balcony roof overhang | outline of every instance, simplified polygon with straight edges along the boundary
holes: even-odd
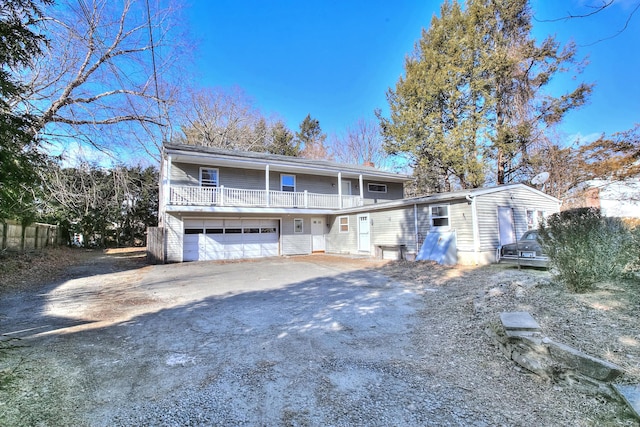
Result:
[[[260,153],[223,150],[206,147],[194,146],[182,144],[165,144],[163,148],[164,154],[170,156],[173,162],[178,162],[205,165],[242,168],[243,169],[265,170],[267,164],[271,171],[290,173],[300,173],[312,175],[324,175],[341,173],[342,178],[359,178],[360,174],[365,180],[383,180],[387,182],[405,182],[411,180],[411,176],[383,171],[367,166],[346,165],[334,162],[323,160],[308,159]]]

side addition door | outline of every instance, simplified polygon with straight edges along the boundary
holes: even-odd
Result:
[[[370,252],[370,242],[371,244],[370,235],[370,223],[368,214],[364,214],[362,215],[358,215],[358,251],[366,252]]]
[[[513,212],[512,208],[508,207],[500,207],[499,205],[498,210],[499,236],[500,240],[499,244],[502,246],[507,244],[514,243],[516,239],[514,228],[514,223]]]

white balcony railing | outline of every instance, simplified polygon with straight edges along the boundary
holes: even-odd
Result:
[[[305,208],[334,209],[349,208],[363,205],[362,199],[358,196],[343,195],[341,200],[338,194],[322,194],[305,192],[289,192],[227,188],[223,186],[217,187],[171,186],[169,205],[188,206],[194,205],[201,206],[264,207]]]

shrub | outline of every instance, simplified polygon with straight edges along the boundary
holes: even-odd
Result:
[[[638,264],[638,256],[640,249],[640,233],[627,227],[623,221],[618,218],[602,217],[598,209],[588,208],[580,208],[554,214],[540,227],[539,234],[543,251],[550,257],[550,266],[559,279],[573,292],[586,292],[592,289],[597,282],[620,278],[633,274],[634,264]]]

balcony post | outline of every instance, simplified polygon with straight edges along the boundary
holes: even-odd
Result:
[[[308,208],[308,191],[306,190],[304,190],[304,207],[307,208]]]
[[[342,192],[342,176],[341,172],[338,172],[338,191],[339,199],[338,208],[342,209],[341,208],[343,207]]]
[[[270,207],[270,183],[269,179],[270,175],[270,168],[268,164],[267,163],[265,170],[265,197],[266,207]]]
[[[224,187],[222,184],[219,188],[220,194],[220,206],[224,206],[225,202],[224,200],[225,196]]]

